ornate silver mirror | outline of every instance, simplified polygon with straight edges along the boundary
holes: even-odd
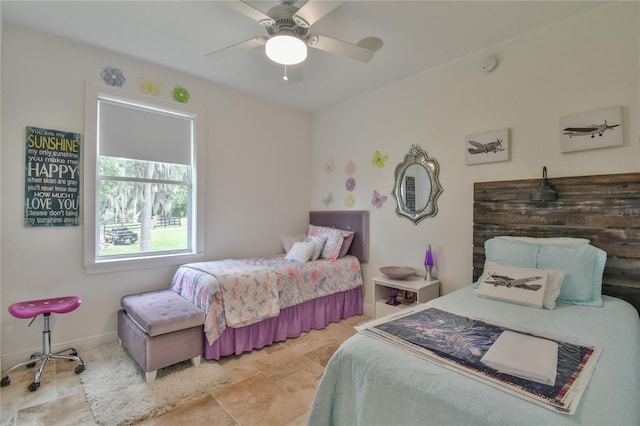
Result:
[[[428,157],[427,153],[416,145],[412,145],[410,151],[405,157],[404,162],[399,164],[395,170],[395,184],[393,192],[397,204],[396,215],[406,217],[416,224],[425,218],[435,216],[438,211],[436,200],[443,191],[438,178],[439,172],[439,166],[436,160]]]

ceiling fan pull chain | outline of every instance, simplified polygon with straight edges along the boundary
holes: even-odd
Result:
[[[285,63],[284,68],[284,73],[283,80],[288,81],[287,70],[287,66]]]

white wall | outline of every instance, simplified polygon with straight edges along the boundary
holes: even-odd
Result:
[[[1,351],[4,359],[40,348],[40,324],[27,328],[26,323],[7,314],[7,306],[15,301],[69,294],[81,294],[84,303],[76,312],[53,318],[54,344],[113,338],[120,296],[128,293],[166,287],[175,267],[87,276],[82,268],[82,228],[25,228],[22,224],[24,180],[24,141],[26,125],[83,133],[83,81],[104,85],[99,76],[105,65],[120,67],[129,79],[123,90],[139,93],[135,77],[164,82],[163,98],[176,83],[189,88],[193,103],[207,109],[207,199],[206,256],[212,258],[262,255],[280,251],[279,235],[303,232],[309,209],[345,209],[345,164],[353,159],[357,165],[354,209],[370,209],[370,261],[365,266],[365,306],[371,314],[371,278],[382,265],[409,265],[421,269],[426,244],[432,244],[445,293],[465,285],[471,281],[472,190],[474,181],[532,178],[540,177],[543,164],[549,168],[549,177],[639,171],[640,13],[637,2],[623,2],[510,41],[321,111],[313,116],[269,103],[203,80],[125,56],[4,24],[2,30],[0,190],[2,197],[0,215]],[[393,172],[413,143],[421,146],[440,163],[444,194],[438,199],[439,214],[416,225],[396,215],[392,196]],[[559,116],[615,105],[623,105],[624,146],[562,155],[559,142]],[[512,156],[509,162],[465,166],[464,135],[505,127],[511,128]],[[489,75],[480,71],[480,64],[489,53],[499,56],[499,67]],[[375,149],[391,156],[382,169],[370,163]],[[373,189],[389,196],[381,210],[371,205]],[[327,175],[322,166],[333,157],[336,171]],[[326,208],[321,201],[331,191],[335,204]]]
[[[639,15],[637,2],[622,2],[509,41],[314,114],[313,129],[313,175],[312,208],[324,208],[322,198],[332,191],[335,201],[331,208],[344,208],[346,174],[344,167],[348,161],[356,161],[355,209],[370,209],[370,261],[365,267],[365,310],[371,309],[372,287],[370,279],[384,265],[412,266],[422,271],[426,244],[431,244],[435,252],[436,270],[445,294],[472,282],[472,194],[474,182],[542,177],[542,166],[547,165],[550,180],[555,176],[591,175],[640,171],[639,122]],[[438,200],[439,214],[415,225],[406,218],[396,216],[392,193],[395,166],[402,162],[412,143],[418,145],[441,164],[440,178],[444,191]],[[559,117],[615,105],[623,106],[624,146],[561,154]],[[465,166],[465,135],[510,127],[511,161]],[[480,65],[489,54],[499,57],[498,69],[490,73],[481,72]],[[382,170],[370,164],[376,149],[390,156]],[[370,200],[375,189],[389,197],[381,209],[373,208]],[[336,171],[328,175],[322,166],[333,157]]]
[[[0,172],[0,223],[1,223],[2,217],[2,176]],[[2,54],[2,20],[1,7],[0,10],[0,59]],[[0,289],[2,288],[2,284],[1,263],[0,264]],[[0,148],[0,171],[1,171],[2,150]],[[2,354],[2,340],[0,337],[0,354]],[[0,118],[2,109],[1,107],[2,103],[1,96],[0,97]],[[2,230],[0,226],[0,241],[2,241]],[[2,248],[0,243],[0,260],[2,256]],[[2,126],[1,119],[0,122],[0,133],[1,135]],[[2,296],[0,291],[0,306],[2,301]],[[1,70],[0,66],[0,82],[2,78]]]
[[[108,51],[38,33],[5,23],[2,28],[2,101],[1,188],[1,304],[0,309],[3,364],[14,355],[40,349],[42,320],[27,328],[27,320],[18,320],[8,315],[7,308],[13,302],[57,296],[78,295],[84,300],[82,306],[73,313],[52,318],[53,346],[95,338],[94,342],[115,338],[116,318],[120,297],[126,294],[168,287],[175,267],[93,275],[86,275],[82,266],[82,227],[27,228],[23,226],[25,131],[26,125],[83,133],[84,81],[102,86],[100,74],[106,65],[121,68],[127,80],[122,90],[140,94],[136,77],[164,83],[160,97],[169,99],[172,88],[177,84],[186,87],[192,96],[190,102],[207,110],[206,149],[206,258],[249,257],[281,252],[280,234],[298,234],[306,229],[310,199],[311,129],[311,114],[282,107],[197,78]]]

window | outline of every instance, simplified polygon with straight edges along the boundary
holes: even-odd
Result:
[[[138,268],[184,262],[186,257],[202,254],[201,234],[202,230],[198,196],[199,185],[196,149],[198,137],[199,115],[192,110],[145,99],[87,86],[86,106],[85,189],[85,267],[88,272]]]

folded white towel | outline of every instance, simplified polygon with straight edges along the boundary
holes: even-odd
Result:
[[[552,341],[506,330],[502,333],[481,359],[484,364],[500,372],[533,381],[554,386],[557,370],[558,344]]]

